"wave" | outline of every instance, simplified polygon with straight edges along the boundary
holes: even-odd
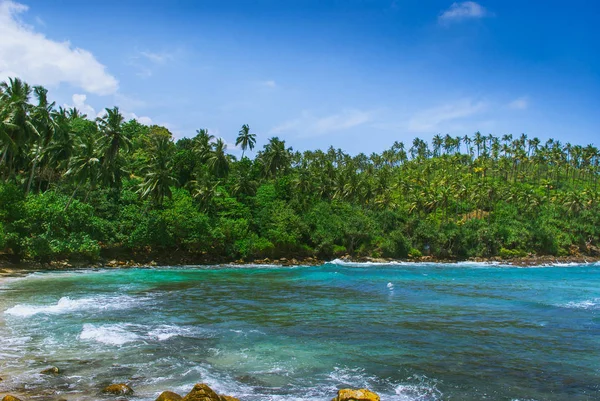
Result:
[[[512,264],[508,262],[488,261],[484,262],[468,261],[446,262],[431,262],[393,261],[374,261],[360,262],[348,261],[340,259],[335,259],[325,263],[341,266],[355,267],[378,266],[399,266],[416,267],[420,266],[441,267],[461,267],[482,268],[497,267],[520,268],[553,267],[575,267],[579,266],[594,267],[600,267],[600,262],[584,262],[580,263],[574,262],[541,263],[537,265],[520,266]]]
[[[79,339],[84,340],[92,340],[103,344],[120,346],[129,343],[141,340],[143,338],[127,329],[132,325],[126,325],[117,324],[96,326],[92,324],[84,324],[82,331],[79,336]]]
[[[210,338],[215,334],[208,330],[196,327],[192,327],[172,325],[160,325],[150,329],[144,325],[124,323],[115,324],[96,325],[85,323],[79,336],[79,340],[91,340],[103,344],[119,346],[129,343],[137,342],[160,341],[158,342],[166,341],[172,338],[178,337]]]
[[[574,309],[596,310],[600,309],[600,298],[595,298],[593,299],[585,300],[576,302],[572,301],[565,304],[559,305],[562,307]]]
[[[74,299],[67,297],[60,298],[56,304],[42,305],[18,304],[6,310],[4,313],[10,315],[20,317],[30,317],[39,314],[61,314],[91,310],[91,311],[116,310],[128,309],[138,304],[143,299],[126,296],[119,296],[115,297],[105,296],[97,297]]]

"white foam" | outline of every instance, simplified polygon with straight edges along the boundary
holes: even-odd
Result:
[[[563,305],[559,305],[567,308],[580,309],[593,310],[600,309],[600,298],[595,298],[593,299],[585,300],[577,302],[569,302]]]
[[[94,326],[96,325],[85,323],[79,337],[80,340],[89,340],[104,344],[119,346],[129,343],[142,340],[142,338],[138,335],[126,329],[131,325],[122,325],[118,324]]]
[[[129,296],[125,296],[109,297],[110,296],[88,298],[72,299],[69,296],[60,298],[56,304],[44,305],[19,304],[7,309],[4,313],[10,315],[20,317],[30,317],[39,314],[62,314],[88,310],[116,310],[127,309],[140,302],[140,300]]]
[[[192,330],[192,328],[173,325],[162,325],[148,332],[148,337],[151,339],[155,339],[159,341],[164,341],[174,337],[182,336],[191,337],[197,335],[196,330]]]

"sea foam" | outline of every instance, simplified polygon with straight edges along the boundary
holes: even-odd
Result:
[[[595,298],[593,299],[586,300],[575,302],[569,302],[561,306],[568,308],[576,309],[580,309],[593,310],[600,309],[600,298]]]
[[[136,304],[141,300],[128,296],[106,297],[97,297],[74,299],[67,297],[60,298],[56,304],[42,305],[19,304],[7,309],[4,313],[10,315],[20,317],[30,317],[39,314],[62,314],[90,310],[98,311],[99,310],[113,310],[128,309]]]
[[[128,330],[130,325],[123,325],[119,324],[95,326],[95,325],[85,323],[79,337],[82,340],[90,340],[109,345],[113,345],[120,346],[129,343],[141,340],[142,338],[138,335]]]

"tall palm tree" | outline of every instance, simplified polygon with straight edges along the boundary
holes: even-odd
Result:
[[[156,204],[161,206],[165,197],[171,198],[172,194],[170,187],[175,185],[177,181],[173,173],[172,165],[173,145],[168,137],[160,136],[155,136],[152,141],[151,157],[148,164],[146,173],[138,191],[143,198],[151,197]]]
[[[75,188],[65,208],[67,210],[80,187],[88,182],[90,183],[90,187],[86,195],[86,199],[89,194],[95,187],[100,171],[101,166],[98,140],[91,134],[81,136],[76,139],[74,156],[69,160],[69,167],[64,176],[71,178],[75,184]]]
[[[122,125],[125,121],[117,106],[111,109],[106,108],[106,114],[101,118],[97,119],[100,132],[103,136],[102,140],[103,156],[101,173],[105,182],[112,188],[120,188],[122,177],[124,174],[124,164],[120,155],[120,151],[129,152],[131,145],[131,141],[125,134],[122,129]]]
[[[285,148],[285,141],[280,140],[278,137],[272,137],[264,147],[264,149],[260,157],[265,167],[265,174],[268,176],[276,176],[279,171],[286,170],[289,166],[291,159],[290,149]]]
[[[204,162],[209,158],[213,143],[215,138],[214,135],[210,134],[207,129],[199,129],[196,131],[197,135],[193,139],[193,147],[194,153],[196,153],[201,161]]]
[[[226,149],[227,147],[224,141],[220,137],[214,144],[213,149],[207,161],[207,164],[209,168],[214,175],[219,178],[226,176],[229,171],[229,159],[226,153]]]
[[[38,132],[38,140],[32,147],[31,151],[32,161],[32,165],[26,191],[27,195],[30,191],[31,187],[38,165],[48,154],[47,149],[55,134],[57,127],[52,117],[55,103],[49,103],[47,97],[48,90],[40,86],[36,86],[33,91],[38,100],[38,104],[32,110],[34,124]]]
[[[239,132],[239,134],[236,140],[236,146],[240,145],[242,149],[242,158],[244,158],[244,154],[246,149],[253,150],[256,142],[256,135],[251,133],[250,134],[250,129],[248,125],[244,124]]]
[[[25,155],[29,144],[32,138],[37,138],[39,135],[31,117],[30,111],[32,106],[28,103],[32,90],[30,86],[18,78],[9,78],[8,82],[4,81],[0,83],[0,139],[2,139],[2,155],[0,158],[0,165],[7,164],[7,178],[19,168],[26,167],[26,159]]]

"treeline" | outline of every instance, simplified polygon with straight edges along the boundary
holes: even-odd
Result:
[[[95,259],[108,252],[184,253],[193,257],[231,260],[240,258],[317,256],[327,258],[342,255],[406,258],[430,254],[438,257],[521,256],[529,253],[559,255],[594,252],[600,240],[600,214],[598,184],[600,156],[597,147],[563,144],[556,140],[541,141],[524,136],[435,136],[430,144],[417,137],[409,144],[397,142],[380,154],[351,156],[338,149],[297,152],[275,136],[250,159],[257,138],[246,124],[241,128],[237,141],[243,152],[240,160],[227,153],[225,142],[200,129],[195,137],[174,141],[166,127],[142,125],[135,120],[125,121],[118,108],[106,109],[104,116],[93,121],[76,109],[65,109],[50,102],[44,87],[32,87],[16,78],[0,84],[0,253],[19,258],[46,260],[65,258]]]

